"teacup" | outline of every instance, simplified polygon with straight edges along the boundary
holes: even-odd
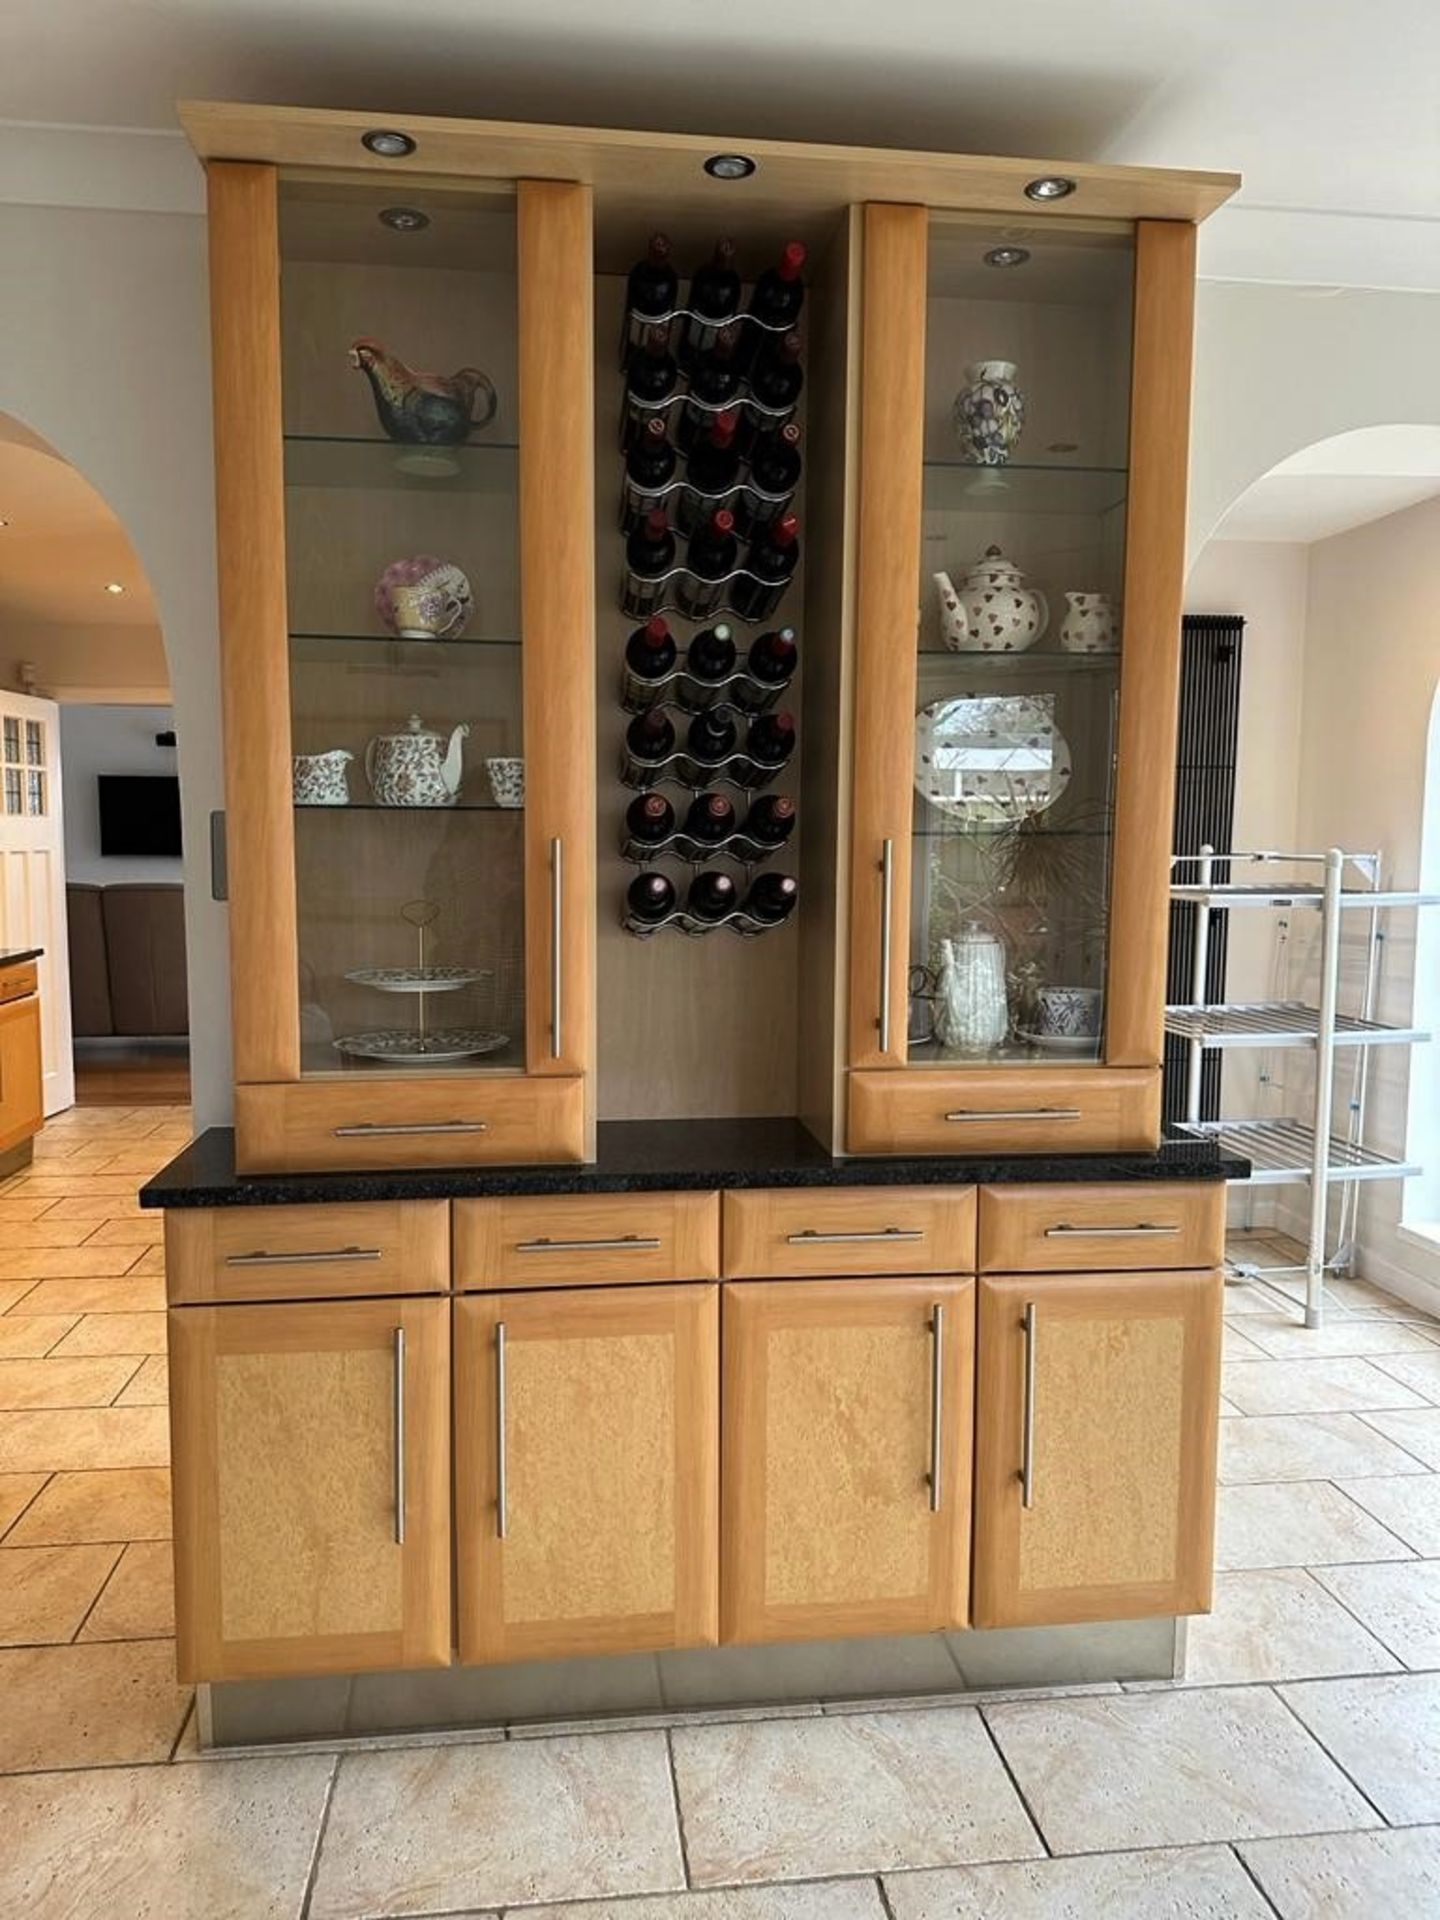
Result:
[[[1080,986],[1040,987],[1036,996],[1036,1031],[1043,1035],[1059,1038],[1093,1038],[1100,1034],[1104,993],[1099,988]]]
[[[492,757],[484,761],[494,803],[501,808],[523,808],[525,795],[524,760],[518,757]]]

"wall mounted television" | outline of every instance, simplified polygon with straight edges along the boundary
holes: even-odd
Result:
[[[175,858],[182,852],[179,783],[175,775],[101,775],[97,777],[101,856]]]

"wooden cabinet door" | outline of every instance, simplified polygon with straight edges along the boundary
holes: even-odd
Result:
[[[38,1132],[42,1123],[42,1073],[39,1001],[35,994],[0,1007],[0,1151],[5,1151]]]
[[[966,1624],[971,1498],[974,1283],[966,1278],[731,1283],[725,1287],[723,1461],[723,1640],[752,1642],[923,1631]]]
[[[475,1296],[456,1302],[456,1499],[460,1655],[466,1662],[489,1662],[714,1644],[717,1606],[718,1302],[714,1286],[644,1286]]]
[[[974,1608],[975,1626],[1035,1625],[1199,1612],[1211,1605],[1222,1277],[1215,1271],[985,1276],[980,1285]]]
[[[180,1308],[169,1311],[178,1667],[184,1681],[444,1665],[451,1658],[448,1437],[449,1305],[440,1299],[398,1299]]]

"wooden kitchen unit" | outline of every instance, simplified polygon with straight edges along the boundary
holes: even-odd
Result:
[[[144,1192],[167,1218],[180,1661],[213,1744],[299,1725],[289,1676],[345,1676],[344,1730],[843,1696],[859,1640],[875,1692],[946,1691],[966,1672],[1151,1678],[1176,1670],[1183,1617],[1210,1604],[1225,1178],[1244,1169],[1208,1141],[1161,1137],[1161,1069],[1196,224],[1236,189],[1233,176],[592,130],[197,103],[181,116],[208,173],[236,1127],[205,1134]],[[746,179],[706,163],[736,150],[756,163]]]

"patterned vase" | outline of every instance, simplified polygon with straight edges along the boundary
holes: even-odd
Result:
[[[1003,465],[1009,460],[1019,439],[1024,422],[1025,398],[1015,385],[1016,366],[1003,360],[985,360],[965,367],[966,385],[960,389],[953,404],[952,417],[958,439],[967,458],[980,465]]]

